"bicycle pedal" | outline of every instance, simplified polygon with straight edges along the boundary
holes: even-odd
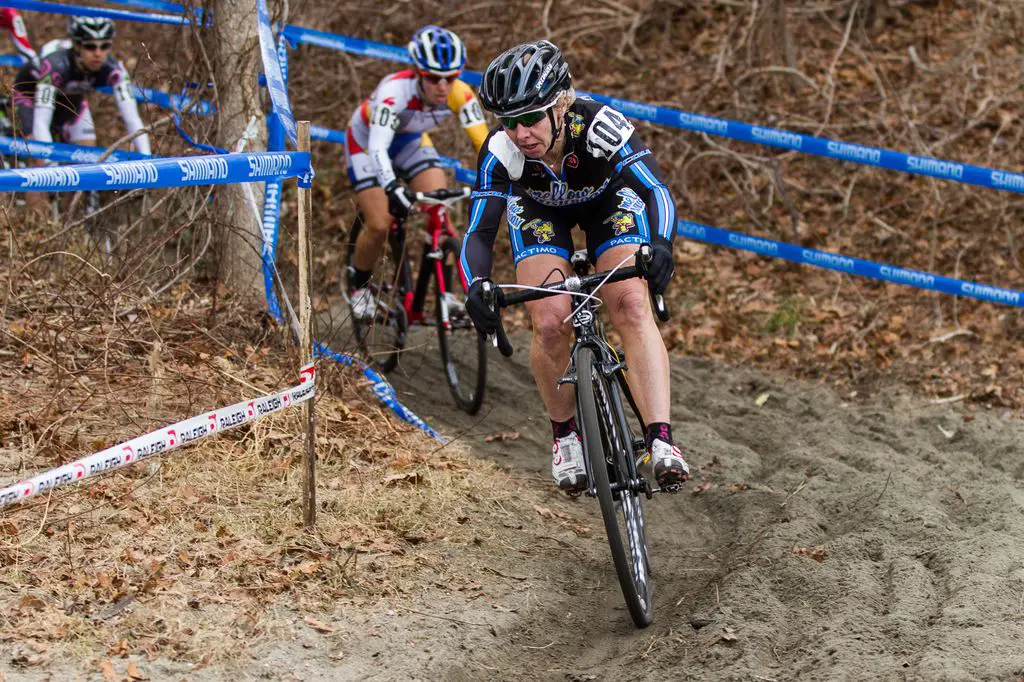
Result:
[[[659,488],[658,492],[664,492],[672,494],[678,493],[682,488],[682,483],[674,483],[668,484]]]

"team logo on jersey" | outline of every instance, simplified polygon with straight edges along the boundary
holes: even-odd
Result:
[[[532,231],[538,243],[542,244],[546,243],[552,239],[554,235],[554,229],[553,224],[549,221],[543,221],[539,219],[533,219],[522,228],[525,231]]]
[[[523,188],[527,195],[539,203],[548,206],[567,206],[587,202],[597,197],[606,189],[610,182],[610,178],[606,178],[599,187],[585,186],[578,189],[570,189],[568,183],[558,180],[552,180],[549,191],[540,191],[528,188]]]
[[[640,214],[644,213],[646,209],[646,204],[637,194],[634,190],[628,187],[623,187],[617,191],[617,195],[621,198],[618,207],[624,211]]]
[[[507,207],[506,211],[508,224],[514,229],[521,230],[525,221],[521,214],[524,208],[520,203],[521,198],[517,196],[510,196],[507,201]]]
[[[611,223],[615,236],[620,236],[634,229],[636,225],[636,219],[633,213],[619,211],[606,218],[604,223]]]
[[[573,169],[577,168],[579,164],[578,157],[573,153],[566,157],[565,162],[566,166]]]
[[[582,115],[576,113],[570,114],[569,129],[571,137],[576,138],[580,137],[584,130],[584,119]]]

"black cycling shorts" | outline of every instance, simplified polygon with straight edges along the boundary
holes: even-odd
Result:
[[[631,188],[623,186],[617,190],[607,189],[597,198],[579,205],[554,207],[540,204],[528,196],[512,193],[507,199],[506,214],[515,264],[529,257],[541,254],[558,255],[568,261],[574,249],[571,231],[577,225],[585,232],[588,254],[593,263],[608,248],[619,245],[649,243],[650,235],[645,203]]]

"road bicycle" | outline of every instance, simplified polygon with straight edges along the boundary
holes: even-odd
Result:
[[[659,492],[678,492],[680,485],[658,489],[640,470],[649,460],[644,435],[646,427],[626,380],[627,367],[623,353],[610,346],[598,315],[599,299],[593,295],[605,284],[645,276],[651,255],[650,246],[645,244],[637,252],[634,265],[605,272],[590,274],[590,263],[585,251],[577,251],[570,260],[575,274],[562,282],[509,293],[496,291],[485,282],[485,296],[497,309],[556,295],[569,295],[583,300],[574,304],[572,315],[574,338],[569,369],[558,382],[576,384],[577,422],[581,428],[588,482],[586,495],[598,498],[616,572],[630,615],[637,626],[643,628],[652,623],[649,547],[645,527],[642,501]],[[495,343],[503,355],[510,356],[514,352],[499,319]],[[661,296],[652,296],[652,304],[659,319],[666,322],[670,316]],[[624,406],[623,397],[630,408],[628,413]]]
[[[449,208],[457,202],[469,198],[469,187],[415,193],[413,212],[426,213],[428,221],[423,252],[415,279],[407,257],[405,220],[394,220],[388,235],[390,257],[379,276],[370,285],[376,304],[373,317],[351,318],[359,351],[387,373],[395,368],[405,347],[409,328],[418,325],[427,326],[431,307],[438,338],[438,346],[447,384],[458,407],[469,414],[476,414],[482,403],[486,379],[486,340],[478,335],[462,304],[454,301],[449,297],[453,272],[461,251],[461,241],[452,228]],[[351,271],[356,240],[363,227],[361,217],[357,217],[348,237],[346,261]],[[431,282],[435,283],[433,301],[428,299]]]

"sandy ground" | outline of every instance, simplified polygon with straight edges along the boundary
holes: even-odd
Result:
[[[469,418],[451,409],[435,354],[412,352],[392,377],[409,406],[441,430],[507,469],[521,490],[502,525],[480,529],[480,543],[442,556],[389,596],[338,603],[336,613],[319,617],[334,630],[318,633],[286,605],[279,605],[280,637],[261,643],[233,665],[201,668],[168,661],[145,662],[148,678],[174,680],[434,680],[600,680],[625,679],[780,680],[789,679],[1018,680],[1024,669],[1024,427],[993,412],[968,412],[951,405],[924,405],[894,393],[847,401],[827,388],[690,358],[673,359],[673,417],[677,439],[690,450],[697,474],[684,492],[646,503],[653,558],[655,621],[647,630],[635,630],[623,604],[604,539],[597,502],[560,497],[548,480],[549,429],[527,367],[526,336],[512,361],[491,356],[488,400],[478,416]],[[98,672],[56,662],[42,669],[17,668],[5,657],[0,672],[9,680],[104,679]],[[486,441],[487,434],[516,431],[518,439]],[[128,661],[119,658],[115,667],[120,676]]]

